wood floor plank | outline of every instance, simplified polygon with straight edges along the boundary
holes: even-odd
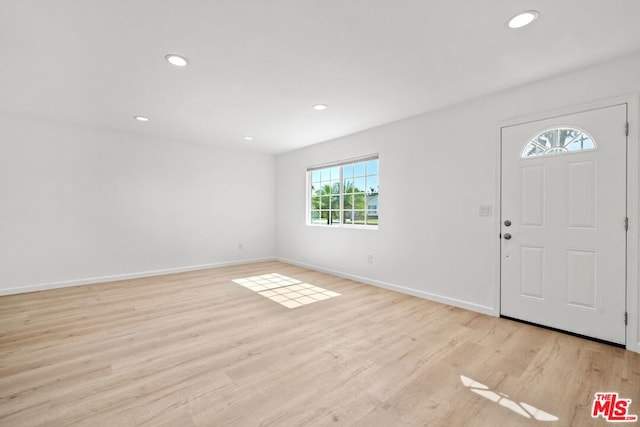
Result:
[[[536,408],[558,419],[543,424],[561,426],[607,425],[605,420],[590,417],[595,392],[612,391],[632,400],[631,413],[640,415],[640,354],[504,319],[495,318],[282,263],[268,262],[0,297],[0,426],[178,426],[321,426],[332,425],[377,426],[464,426],[541,425],[534,417]],[[236,279],[271,273],[282,274],[342,295],[290,310],[232,281]]]

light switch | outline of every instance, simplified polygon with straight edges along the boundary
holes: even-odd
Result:
[[[493,206],[489,204],[482,204],[480,205],[479,206],[479,216],[492,216],[493,214]]]

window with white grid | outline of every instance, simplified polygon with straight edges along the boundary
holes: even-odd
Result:
[[[349,226],[371,228],[377,228],[379,224],[379,159],[377,154],[361,158],[308,168],[307,173],[307,224],[332,227]]]

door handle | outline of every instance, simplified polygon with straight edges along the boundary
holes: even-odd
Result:
[[[510,233],[504,233],[503,237],[504,237],[505,240],[510,240],[512,236]]]

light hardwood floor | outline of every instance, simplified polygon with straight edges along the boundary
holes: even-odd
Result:
[[[503,319],[499,319],[276,262],[272,262],[0,297],[0,426],[134,426],[317,426],[340,425],[375,426],[508,426],[548,425],[571,426],[607,425],[602,418],[595,420],[590,416],[594,392],[613,391],[633,400],[629,412],[640,415],[640,354]],[[231,281],[237,278],[277,272],[342,294],[336,297],[290,310]],[[536,421],[535,407],[559,421]]]

